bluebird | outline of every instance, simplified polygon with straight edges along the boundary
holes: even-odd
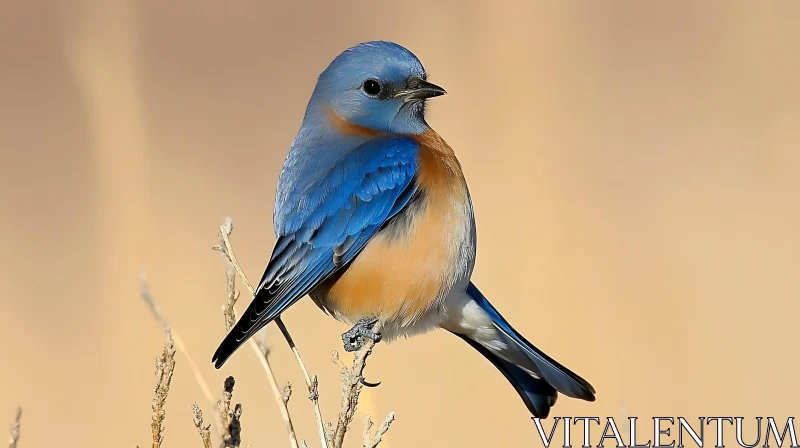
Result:
[[[510,382],[534,417],[546,418],[559,393],[592,402],[596,391],[589,383],[532,345],[508,323],[471,281],[476,251],[476,232],[472,202],[462,170],[452,148],[425,122],[426,100],[447,93],[429,80],[419,58],[398,44],[382,41],[361,43],[343,52],[321,73],[279,177],[274,213],[275,246],[252,303],[216,350],[212,361],[218,369],[246,340],[307,294],[325,312],[354,327],[343,335],[346,351],[357,350],[367,337],[375,341],[408,337],[441,328],[453,333],[489,360]]]

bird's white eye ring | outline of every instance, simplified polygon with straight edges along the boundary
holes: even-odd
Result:
[[[382,89],[380,82],[374,79],[367,79],[362,85],[362,89],[368,96],[373,97],[377,97],[381,93]]]

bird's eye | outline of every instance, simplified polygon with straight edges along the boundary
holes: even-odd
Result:
[[[381,84],[377,81],[373,79],[367,79],[363,84],[362,89],[366,94],[370,96],[375,97],[379,95],[382,89]]]

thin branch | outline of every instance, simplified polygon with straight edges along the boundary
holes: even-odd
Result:
[[[222,419],[223,431],[220,448],[239,448],[241,441],[241,424],[240,420],[242,412],[241,404],[237,404],[232,408],[231,406],[233,391],[235,384],[234,377],[230,376],[225,379],[222,399],[217,402],[218,412]]]
[[[222,308],[223,315],[225,318],[226,331],[230,331],[236,322],[235,314],[235,305],[238,300],[238,295],[235,289],[235,285],[236,273],[230,264],[226,270],[226,283],[227,299]]]
[[[292,390],[291,383],[287,383],[284,387],[282,394],[282,398],[284,402],[287,406],[292,394]]]
[[[182,339],[177,332],[173,330],[172,335],[177,351],[181,353],[185,358],[190,367],[197,382],[202,392],[209,404],[213,405],[215,401],[208,385],[203,378],[198,368]],[[144,274],[140,274],[140,295],[149,308],[153,316],[160,325],[164,328],[169,328],[168,322],[163,315],[158,305],[152,295]]]
[[[162,354],[156,361],[156,370],[155,374],[157,379],[152,407],[152,421],[151,426],[153,439],[152,448],[160,448],[163,441],[163,437],[165,413],[164,409],[175,367],[175,349],[172,335],[168,326],[164,328],[165,336],[165,342]]]
[[[373,423],[369,414],[366,414],[364,424],[363,442],[362,444],[363,448],[369,447],[372,441],[372,437],[371,430],[373,426]]]
[[[355,352],[351,367],[348,368],[342,364],[339,359],[338,353],[334,352],[333,358],[334,362],[342,366],[340,376],[342,383],[342,395],[339,415],[336,427],[333,436],[333,448],[342,448],[345,435],[352,421],[357,408],[359,397],[364,384],[364,378],[363,374],[366,364],[366,360],[370,356],[375,345],[373,340],[365,338],[364,345],[361,349]],[[373,329],[377,332],[380,331],[380,324]],[[390,423],[385,424],[387,430]]]
[[[193,403],[192,407],[193,417],[194,415],[193,421],[196,428],[203,442],[204,448],[212,448],[210,425],[205,425],[204,422],[202,411],[197,403]]]
[[[230,438],[230,442],[229,446],[233,448],[239,448],[241,441],[241,416],[243,412],[242,404],[237,403],[234,409],[229,427]]]
[[[280,390],[269,362],[268,351],[262,352],[257,343],[250,339],[250,346],[254,351],[260,362],[267,376],[273,393],[279,406],[280,411],[286,427],[289,438],[290,444],[292,448],[298,448],[299,446],[291,417],[287,406],[288,400],[284,401],[284,397]]]
[[[321,446],[325,448],[329,448],[329,441],[326,435],[321,411],[318,398],[319,398],[318,389],[316,380],[312,380],[295,344],[288,330],[279,315],[275,321],[291,349],[302,371],[306,384],[308,388],[309,398],[312,402],[316,416],[320,438]],[[226,258],[229,263],[236,271],[250,293],[251,297],[255,297],[255,290],[252,284],[247,278],[236,257],[231,245],[230,238],[233,228],[232,222],[231,218],[227,218],[220,228],[220,243],[215,249],[221,252]],[[263,349],[259,351],[265,354],[261,357],[266,359],[266,353]],[[251,344],[257,346],[258,344],[251,339]]]
[[[22,407],[17,407],[16,416],[14,422],[10,426],[9,444],[9,448],[16,448],[20,437],[20,431],[22,412]]]
[[[390,426],[393,422],[395,418],[395,414],[392,411],[386,418],[383,423],[378,429],[374,435],[371,435],[371,430],[373,423],[369,415],[367,415],[365,419],[363,441],[363,448],[376,448],[382,440],[383,435],[387,432]]]
[[[330,442],[326,436],[319,401],[318,385],[317,376],[310,377],[305,365],[293,340],[287,328],[279,316],[274,320],[291,349],[298,363],[302,372],[308,388],[308,397],[312,402],[317,420],[319,433],[322,447],[328,448]]]
[[[232,222],[229,217],[220,228],[220,245],[213,249],[220,251],[226,258],[228,265],[226,272],[227,284],[227,300],[222,309],[225,320],[226,331],[230,331],[236,321],[235,304],[239,297],[235,292],[235,276],[234,272],[238,272],[244,282],[252,294],[252,286],[244,275],[230,247],[229,236],[232,231]],[[264,370],[285,424],[291,447],[295,448],[299,447],[295,430],[287,404],[289,400],[285,400],[280,390],[272,368],[269,361],[269,349],[264,339],[259,343],[252,337],[248,342],[262,366]]]

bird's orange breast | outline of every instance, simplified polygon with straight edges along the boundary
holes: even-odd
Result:
[[[411,323],[427,310],[438,305],[458,277],[458,271],[463,268],[463,248],[472,231],[472,211],[464,177],[459,164],[451,148],[433,130],[416,138],[420,144],[417,179],[421,194],[420,202],[405,212],[410,214],[402,229],[386,229],[375,236],[344,272],[321,285],[314,295],[321,305],[338,315],[352,321],[362,318],[376,316],[385,320],[393,319]]]

